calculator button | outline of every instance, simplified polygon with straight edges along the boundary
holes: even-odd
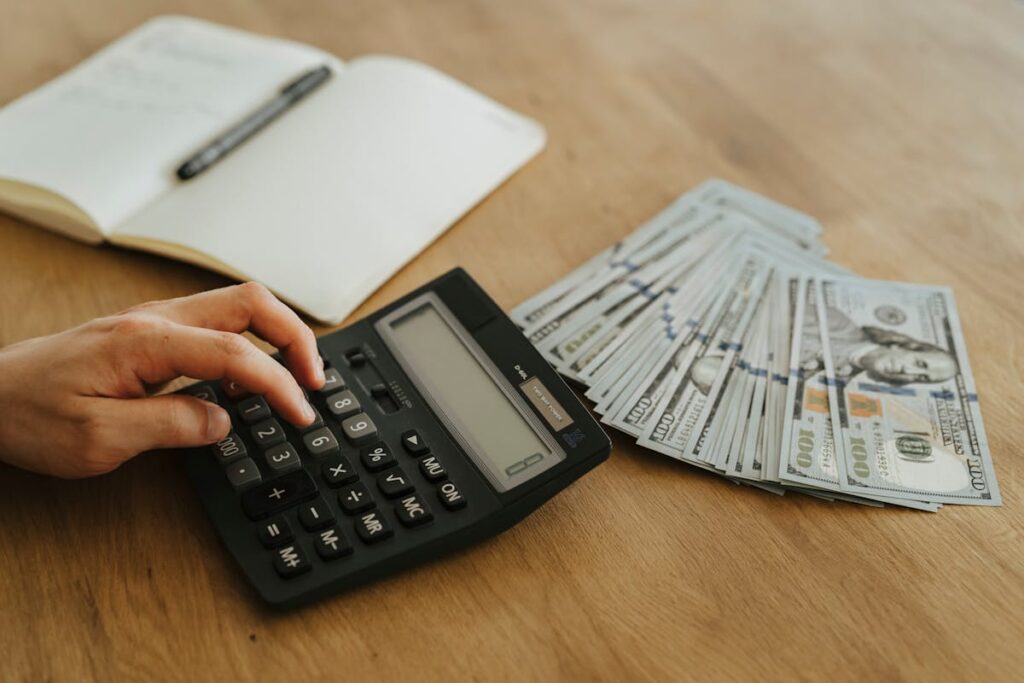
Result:
[[[310,409],[313,411],[314,419],[310,424],[300,428],[304,433],[324,426],[324,422],[321,413],[314,406],[310,405]]]
[[[342,423],[342,430],[346,437],[355,445],[359,445],[371,441],[377,437],[377,429],[371,418],[365,413],[360,413],[346,419]]]
[[[361,406],[359,401],[350,390],[344,390],[331,395],[326,398],[326,403],[329,411],[334,415],[340,418],[345,418],[355,414],[361,411]]]
[[[311,564],[305,553],[297,543],[279,548],[274,554],[274,565],[275,569],[280,576],[284,578],[291,578],[307,571],[311,568]]]
[[[446,481],[438,487],[438,495],[443,505],[450,510],[456,510],[466,506],[466,500],[460,491],[452,481]]]
[[[384,495],[390,498],[401,496],[412,491],[414,487],[410,482],[407,476],[401,468],[395,467],[379,475],[377,479],[378,487]]]
[[[238,403],[237,407],[237,411],[240,417],[248,424],[253,424],[271,417],[271,410],[265,399],[261,396],[252,396]]]
[[[401,523],[407,527],[412,527],[427,523],[433,519],[433,515],[427,504],[417,495],[413,494],[401,499],[395,507],[396,515]]]
[[[271,418],[258,423],[251,428],[251,433],[254,441],[261,447],[265,449],[281,442],[285,440],[285,434],[283,429],[277,420]]]
[[[435,455],[429,455],[419,460],[419,467],[422,474],[428,481],[435,482],[445,479],[448,474]]]
[[[330,487],[337,487],[357,480],[359,475],[350,463],[347,458],[340,455],[334,455],[325,460],[322,465],[321,470],[324,478]]]
[[[211,386],[202,386],[194,385],[185,389],[185,392],[197,398],[211,403],[218,404],[219,402],[215,392]]]
[[[358,349],[353,349],[345,354],[348,362],[352,367],[360,367],[366,363],[366,358],[362,351]]]
[[[324,370],[325,382],[322,388],[317,391],[322,394],[328,394],[345,388],[346,384],[340,373],[335,368],[328,368]]]
[[[322,457],[339,451],[339,444],[331,431],[327,428],[323,427],[307,434],[302,438],[307,451],[315,456]]]
[[[370,390],[371,396],[376,399],[380,399],[390,396],[388,389],[386,385],[381,383],[373,386]]]
[[[291,527],[287,519],[282,516],[277,516],[260,524],[257,533],[262,544],[269,549],[292,542],[295,538]]]
[[[225,468],[225,472],[231,486],[236,490],[240,491],[251,487],[261,481],[261,475],[255,463],[249,458],[242,458],[231,463]]]
[[[395,464],[395,459],[384,442],[379,442],[373,445],[363,448],[361,452],[361,458],[365,467],[371,471],[380,471]]]
[[[289,443],[285,443],[274,446],[267,450],[265,454],[265,459],[270,469],[277,474],[301,468],[301,463],[296,449]]]
[[[228,436],[215,444],[211,448],[218,461],[222,464],[226,464],[244,457],[248,454],[245,445],[235,432],[231,432]]]
[[[351,554],[353,550],[351,545],[337,526],[331,526],[331,527],[316,533],[314,545],[317,553],[323,560],[333,560]]]
[[[406,451],[413,455],[419,455],[427,453],[430,449],[426,442],[418,431],[414,430],[408,430],[401,435],[401,442]]]
[[[355,524],[356,532],[365,543],[370,544],[383,540],[393,535],[393,531],[391,525],[383,516],[380,511],[374,510],[363,514],[358,517]]]
[[[262,519],[310,499],[316,495],[316,485],[304,469],[297,470],[263,483],[242,494],[241,501],[244,511],[249,518],[255,520]]]
[[[339,504],[345,513],[353,514],[374,508],[375,503],[365,485],[361,483],[355,483],[340,490],[338,494]]]
[[[333,524],[334,520],[334,516],[324,499],[319,497],[311,501],[303,504],[299,507],[298,512],[299,521],[307,531],[313,531]]]

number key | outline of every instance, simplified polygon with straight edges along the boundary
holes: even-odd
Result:
[[[324,370],[325,382],[322,388],[318,390],[320,394],[325,394],[346,388],[346,384],[338,370],[333,368],[327,368]]]
[[[324,427],[307,434],[302,438],[307,451],[315,456],[322,457],[339,451],[339,445],[332,432],[328,428]]]
[[[266,461],[271,470],[276,473],[283,473],[294,469],[301,468],[300,460],[296,451],[290,444],[286,442],[272,447],[266,451],[265,456]]]
[[[261,396],[252,396],[238,403],[237,410],[242,419],[248,424],[252,424],[271,417],[271,411],[265,399]]]
[[[276,419],[271,418],[263,421],[253,426],[251,430],[253,438],[259,446],[265,449],[276,444],[280,443],[285,440],[285,434],[283,429]]]
[[[215,444],[211,448],[217,459],[222,464],[226,464],[246,456],[247,452],[244,444],[235,432],[231,432],[228,436]]]
[[[350,390],[344,390],[331,395],[327,397],[326,402],[328,408],[332,414],[340,418],[345,418],[360,412],[361,406],[358,400]]]
[[[377,435],[377,429],[371,418],[365,413],[360,413],[347,419],[342,422],[342,430],[348,440],[355,445],[363,444],[373,440]]]

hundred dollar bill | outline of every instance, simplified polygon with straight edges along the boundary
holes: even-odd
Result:
[[[717,288],[707,308],[694,317],[692,325],[687,325],[685,333],[672,340],[647,371],[627,388],[609,407],[601,421],[634,436],[640,435],[669,385],[680,369],[686,369],[699,350],[704,346],[738,294],[734,285]],[[726,282],[740,280],[747,276],[745,270],[727,277]]]
[[[821,226],[811,217],[749,191],[719,179],[710,179],[680,196],[667,207],[623,239],[590,259],[565,277],[525,301],[510,312],[511,319],[524,329],[533,325],[587,282],[603,273],[613,262],[622,261],[648,246],[674,227],[689,208],[697,204],[725,209],[750,217],[763,223],[771,230],[803,245],[816,253],[824,253],[820,244]]]
[[[782,481],[830,491],[841,491],[839,466],[836,456],[824,369],[817,362],[801,363],[801,358],[815,359],[821,356],[822,348],[817,321],[817,299],[814,280],[800,275],[792,284],[795,289],[793,296],[794,306],[789,378],[787,386],[778,476]]]
[[[696,462],[685,454],[685,447],[693,430],[697,427],[697,420],[719,368],[725,363],[729,362],[745,326],[749,319],[749,314],[760,294],[765,274],[765,261],[752,254],[743,259],[739,277],[729,291],[729,299],[713,330],[686,363],[675,370],[674,376],[654,410],[654,418],[647,421],[637,443],[641,445],[688,462]],[[723,361],[722,351],[729,357]]]
[[[841,429],[840,445],[844,455],[841,483],[845,491],[858,495],[977,505],[1001,505],[1000,497],[953,294],[949,288],[847,278],[820,280],[821,325],[827,332],[822,353],[829,384],[832,419]]]

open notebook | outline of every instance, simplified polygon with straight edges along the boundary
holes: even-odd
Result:
[[[425,65],[396,57],[366,56],[345,63],[324,52],[300,44],[258,36],[183,17],[161,17],[149,21],[58,78],[0,109],[0,209],[83,241],[98,243],[103,240],[192,262],[236,278],[260,280],[293,305],[326,322],[339,322],[391,275],[542,148],[546,139],[542,127]],[[325,64],[333,70],[332,78],[220,162],[190,181],[178,182],[174,170],[195,151],[273,96],[282,86],[306,70]]]

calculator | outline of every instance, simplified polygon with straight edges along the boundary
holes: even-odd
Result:
[[[230,401],[215,383],[202,382],[182,391],[226,407],[233,421],[230,435],[212,447],[188,450],[185,460],[188,473],[221,539],[263,601],[287,609],[392,574],[502,533],[610,455],[610,441],[590,414],[509,318],[462,269],[455,269],[355,324],[317,339],[325,367],[326,386],[308,396],[318,416],[310,427],[299,429],[275,415],[261,395]]]

